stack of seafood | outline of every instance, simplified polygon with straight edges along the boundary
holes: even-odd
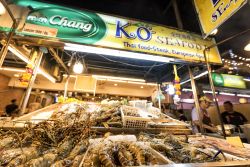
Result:
[[[99,143],[93,145],[86,154],[86,158],[84,159],[83,160],[83,167],[102,166],[114,167],[117,166],[131,166],[152,165],[160,165],[167,164],[171,161],[169,161],[156,154],[155,153],[152,148],[146,146],[142,143],[138,142],[126,141],[107,141]]]
[[[148,142],[151,147],[175,163],[199,163],[215,161],[221,161],[225,159],[222,155],[216,156],[215,157],[216,153],[212,152],[212,151],[198,145],[192,145],[188,142],[186,137],[178,137],[170,135],[163,134],[165,135],[157,135],[153,137],[148,136],[150,135],[145,134],[141,134],[138,136],[138,140],[141,141]]]
[[[26,166],[42,167],[51,166],[79,166],[79,158],[81,158],[87,149],[89,144],[88,143],[88,139],[94,135],[90,132],[90,128],[94,123],[90,121],[90,117],[83,106],[79,106],[76,112],[69,113],[65,114],[63,113],[52,116],[54,120],[50,120],[44,121],[39,123],[33,127],[26,128],[20,135],[14,132],[0,132],[2,133],[0,141],[0,150],[1,154],[0,161],[0,166]]]
[[[108,105],[101,105],[98,111],[93,114],[92,117],[95,119],[97,126],[104,126],[106,122],[106,124],[111,127],[122,127],[122,123],[121,114],[119,108],[119,104],[118,106]]]
[[[122,109],[125,116],[141,117],[139,116],[141,116],[138,108],[133,107],[129,106],[124,106],[126,105],[122,106]]]

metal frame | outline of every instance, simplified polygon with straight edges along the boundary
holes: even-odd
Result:
[[[36,60],[32,76],[29,82],[28,86],[26,90],[24,99],[22,105],[20,113],[20,115],[24,114],[27,106],[31,91],[32,91],[32,88],[34,84],[38,71],[39,67],[40,66],[43,55],[43,52],[39,50],[36,52],[38,52],[37,55],[38,53]]]
[[[2,67],[3,63],[8,51],[8,47],[11,41],[11,40],[15,33],[15,31],[18,26],[18,25],[14,16],[8,6],[6,2],[4,1],[6,0],[0,0],[0,1],[3,5],[9,14],[11,18],[13,21],[13,23],[11,29],[11,33],[10,31],[7,37],[7,41],[6,43],[1,50],[0,55],[0,68]]]
[[[70,72],[69,70],[62,60],[58,55],[54,49],[52,48],[48,48],[48,49],[53,57],[54,57],[58,64],[62,66],[69,76]]]

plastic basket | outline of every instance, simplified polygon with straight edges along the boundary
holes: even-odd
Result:
[[[148,123],[150,120],[149,118],[137,117],[133,116],[129,116],[125,115],[123,109],[125,107],[121,107],[121,115],[122,119],[123,127],[130,128],[146,128],[148,124]],[[138,111],[139,113],[139,108]]]

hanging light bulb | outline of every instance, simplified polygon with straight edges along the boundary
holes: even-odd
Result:
[[[174,95],[175,93],[175,89],[173,84],[169,84],[168,87],[168,89],[167,90],[169,95]]]
[[[78,74],[81,74],[83,71],[83,64],[80,62],[76,62],[73,67],[73,71]]]
[[[0,15],[1,15],[5,14],[6,10],[2,3],[0,1]]]
[[[211,35],[216,35],[218,31],[218,29],[214,29],[211,33]]]

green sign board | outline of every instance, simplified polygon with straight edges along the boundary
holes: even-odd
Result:
[[[104,37],[106,30],[106,25],[102,19],[96,14],[91,12],[74,10],[64,7],[50,4],[46,4],[41,2],[26,0],[19,0],[13,2],[17,5],[31,7],[32,9],[27,18],[25,23],[41,26],[57,29],[57,37],[63,40],[67,40],[72,41],[72,40],[77,43],[81,43],[92,44]]]
[[[244,81],[242,76],[230,75],[226,74],[222,74],[212,73],[212,78],[215,85],[216,86],[226,87],[237,88],[246,89],[246,86],[245,81]]]

